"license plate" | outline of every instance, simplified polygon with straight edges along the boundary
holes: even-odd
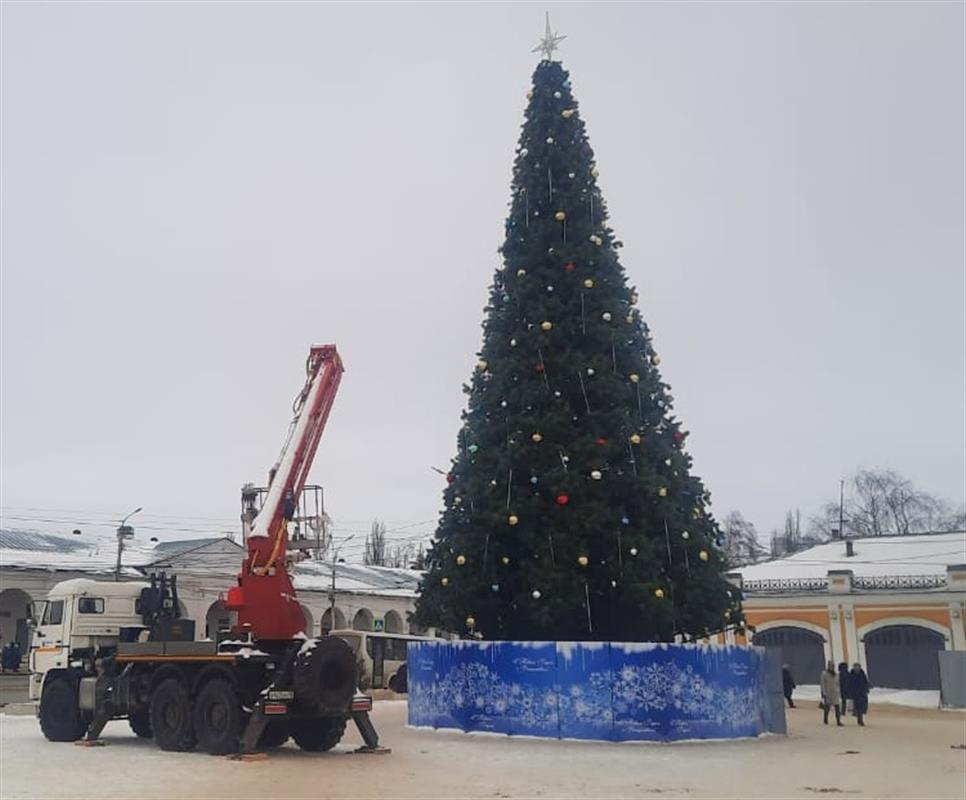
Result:
[[[267,696],[269,700],[293,700],[295,695],[293,690],[270,690]]]

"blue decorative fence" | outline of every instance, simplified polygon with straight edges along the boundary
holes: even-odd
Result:
[[[775,678],[767,679],[776,666],[761,647],[632,643],[498,642],[409,642],[408,661],[409,725],[556,738],[665,741],[682,739],[750,737],[771,730],[784,731],[784,717],[775,720]],[[777,708],[781,708],[780,680],[777,684]]]

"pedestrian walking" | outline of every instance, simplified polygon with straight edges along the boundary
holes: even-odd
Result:
[[[796,708],[792,698],[793,690],[797,687],[790,670],[789,664],[784,664],[782,668],[783,692],[789,708]]]
[[[19,672],[22,660],[22,649],[19,640],[14,640],[11,644],[11,667],[14,672]]]
[[[839,684],[839,679],[834,662],[829,661],[825,670],[820,677],[821,705],[823,712],[823,723],[827,725],[830,711],[834,710],[837,725],[842,726],[840,705],[841,699]]]
[[[860,663],[855,662],[849,675],[850,695],[853,703],[853,707],[859,726],[864,726],[864,717],[868,711],[868,700],[869,692],[871,687],[867,676],[862,668]]]
[[[846,661],[838,664],[839,685],[841,697],[841,713],[843,716],[847,714],[847,709],[848,701],[851,697],[849,685],[850,681],[849,667]]]

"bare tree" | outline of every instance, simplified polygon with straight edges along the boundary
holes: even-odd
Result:
[[[374,520],[369,533],[366,537],[364,552],[364,564],[369,565],[382,566],[386,566],[386,541],[385,536],[386,530],[385,523],[378,520]]]
[[[911,481],[890,469],[862,469],[848,480],[848,496],[841,510],[839,500],[827,502],[817,516],[810,521],[810,530],[824,539],[830,538],[839,527],[840,512],[843,519],[843,529],[838,535],[845,537],[896,535],[963,530],[966,523],[966,508],[954,511],[946,501],[932,494],[916,489]]]
[[[754,563],[767,553],[766,549],[760,544],[755,526],[751,522],[747,521],[739,511],[731,511],[724,517],[720,526],[723,538],[722,553],[726,567],[734,568]]]
[[[427,551],[423,543],[410,543],[397,545],[389,549],[386,561],[386,566],[401,568],[423,570],[428,569]]]

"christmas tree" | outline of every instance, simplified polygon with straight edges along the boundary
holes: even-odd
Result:
[[[658,371],[659,359],[617,256],[621,243],[615,239],[597,183],[598,171],[566,69],[551,57],[557,41],[548,28],[543,59],[535,70],[515,163],[506,237],[485,312],[483,345],[470,383],[463,387],[469,398],[444,496],[444,505],[417,603],[415,622],[485,639],[666,641],[699,637],[742,621],[738,593],[722,578],[717,526],[708,509],[709,497],[683,448],[687,435],[671,412],[672,398]]]

